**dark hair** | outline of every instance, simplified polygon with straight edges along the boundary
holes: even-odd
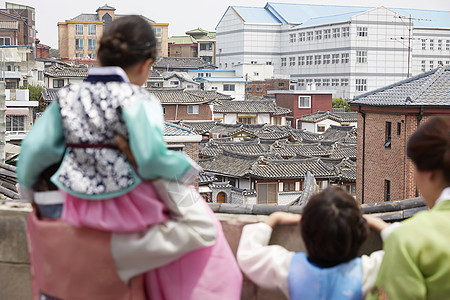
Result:
[[[155,37],[154,32],[151,26],[146,20],[139,16],[134,15],[117,18],[107,26],[100,41],[98,52],[98,59],[103,66],[118,66],[124,69],[134,65],[149,58],[155,59],[157,54]]]
[[[450,117],[434,117],[423,124],[412,134],[408,141],[407,148],[407,156],[416,164],[418,171],[423,171],[442,170],[446,182],[450,184]]]
[[[309,261],[319,267],[332,267],[355,258],[362,244],[368,236],[368,226],[356,201],[352,196],[342,189],[337,187],[330,187],[312,197],[303,209],[301,224],[301,232],[307,251]]]

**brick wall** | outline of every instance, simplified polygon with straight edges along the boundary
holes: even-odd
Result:
[[[167,143],[170,148],[170,145],[180,145],[180,144],[184,145],[183,150],[184,153],[197,163],[199,162],[199,143],[193,143],[184,142],[180,143]],[[198,175],[194,181],[194,186],[198,188]]]
[[[164,118],[166,121],[173,120],[212,120],[212,113],[209,104],[199,104],[199,114],[188,114],[188,105],[181,105],[179,104],[177,109],[177,105],[173,104],[161,104],[165,110]]]
[[[17,21],[19,26],[19,27],[18,31],[14,30],[2,30],[1,37],[10,37],[11,41],[11,45],[25,45],[24,28],[24,22],[8,16],[4,15],[0,15],[0,21]]]
[[[390,180],[390,201],[398,200],[416,197],[416,185],[414,179],[414,166],[411,160],[406,157],[406,147],[408,138],[416,131],[418,124],[418,119],[416,114],[408,115],[397,113],[366,112],[365,123],[361,114],[358,114],[357,160],[357,198],[360,202],[367,203],[383,202],[386,198],[386,180]],[[386,137],[386,122],[391,122],[391,148],[385,147]],[[422,124],[436,114],[431,115],[424,115],[419,123]],[[363,168],[363,134],[365,126],[365,138],[364,171]],[[399,123],[401,127],[400,134],[396,131]],[[364,182],[364,196],[362,195],[363,191],[363,180]]]
[[[289,90],[289,79],[267,79],[263,81],[257,81],[249,82],[247,85],[247,95],[250,96],[254,96],[261,97],[265,95],[267,95],[267,91],[270,90]]]

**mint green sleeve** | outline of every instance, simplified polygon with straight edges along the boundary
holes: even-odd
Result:
[[[199,169],[196,163],[181,152],[168,150],[163,139],[164,122],[161,104],[155,100],[142,99],[130,106],[123,109],[122,113],[128,130],[130,147],[136,161],[140,176],[149,179],[162,178],[174,181],[179,181],[185,183],[191,183],[197,174]]]
[[[64,154],[66,145],[63,131],[59,105],[57,102],[53,102],[45,111],[40,118],[35,124],[22,142],[21,149],[17,166],[17,174],[18,182],[28,189],[38,180],[40,174],[48,167],[61,161]]]

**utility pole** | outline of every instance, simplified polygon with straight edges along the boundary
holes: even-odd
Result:
[[[244,100],[247,100],[248,98],[247,91],[248,77],[248,73],[246,73],[245,78],[245,87]]]

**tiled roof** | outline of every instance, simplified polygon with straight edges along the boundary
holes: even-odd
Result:
[[[322,134],[313,133],[305,130],[303,129],[291,129],[292,136],[298,141],[305,141],[314,142],[319,141],[323,139]]]
[[[180,124],[190,129],[198,134],[202,135],[210,133],[212,128],[214,128],[215,125],[216,127],[216,121],[181,121]]]
[[[270,113],[274,115],[284,115],[292,112],[288,109],[277,106],[275,102],[271,100],[247,100],[245,101],[218,101],[214,102],[214,109],[213,107],[215,113],[237,113],[235,112],[244,113]]]
[[[352,126],[340,126],[330,125],[330,126],[322,135],[322,140],[324,141],[328,141],[332,143],[339,141],[341,142],[345,139],[356,135],[356,128]]]
[[[210,100],[205,100],[204,98],[191,94],[182,89],[160,88],[149,88],[147,90],[159,99],[162,104],[198,104],[207,102]]]
[[[249,171],[255,159],[254,157],[248,156],[237,155],[227,154],[219,154],[214,157],[210,159],[204,160],[200,160],[199,164],[203,169],[204,171],[213,172],[217,174],[221,174],[228,175],[235,177],[241,177],[246,175]]]
[[[335,165],[335,168],[337,175],[340,179],[345,181],[356,182],[356,162],[353,161],[347,158],[344,158],[339,164]]]
[[[315,178],[331,178],[336,176],[335,172],[319,159],[299,159],[281,160],[261,159],[261,158],[252,165],[252,169],[249,173],[250,176],[258,178],[271,179],[286,179],[303,178],[309,170],[313,174]]]
[[[87,67],[81,66],[67,66],[60,64],[56,64],[46,68],[45,67],[44,74],[51,77],[65,78],[70,77],[79,77],[83,78],[87,77],[88,69]]]
[[[98,10],[116,10],[115,8],[106,4],[98,8]]]
[[[200,175],[199,176],[198,180],[199,184],[204,184],[211,183],[215,181],[217,181],[217,179],[214,175],[203,172],[202,172],[198,174]]]
[[[190,30],[185,33],[188,34],[206,34],[210,32],[201,28],[195,28],[197,29]]]
[[[233,99],[231,96],[220,93],[219,92],[210,90],[211,91],[199,90],[186,90],[186,92],[203,98],[206,100],[231,100]]]
[[[334,120],[338,122],[356,122],[357,120],[357,112],[338,112],[322,111],[318,111],[307,115],[303,115],[300,119],[302,120],[300,121],[314,122],[318,122],[325,119],[330,119]]]
[[[335,159],[342,158],[350,158],[354,160],[356,160],[357,154],[357,149],[356,144],[352,145],[337,143],[333,145],[331,150],[330,151],[330,158],[337,158]]]
[[[298,155],[310,157],[313,156],[328,156],[328,151],[322,145],[318,144],[311,144],[291,143],[287,141],[277,141],[271,145],[269,149],[270,153],[277,153],[284,157],[294,157]]]
[[[211,68],[215,68],[214,66],[200,58],[189,58],[167,57],[160,57],[153,63],[153,67],[156,68],[182,69],[198,69]]]
[[[99,21],[98,14],[81,14],[71,19],[70,21],[87,22],[97,22]]]
[[[440,67],[430,71],[379,89],[363,94],[348,102],[353,105],[386,106],[400,106],[404,107],[419,106],[450,106],[450,66],[445,67]]]
[[[191,136],[196,134],[187,128],[177,125],[171,123],[165,122],[164,132],[164,136]]]
[[[162,78],[163,76],[164,80],[167,80],[171,78],[175,77],[183,81],[196,84],[200,84],[192,80],[192,78],[185,72],[175,72],[171,71],[173,72],[163,72],[162,74]]]
[[[48,102],[57,100],[57,94],[59,90],[59,88],[46,88],[42,91],[41,95],[43,100]]]
[[[191,36],[173,36],[168,39],[168,43],[171,44],[177,45],[196,44],[197,42],[195,38]]]
[[[223,142],[221,141],[217,141],[213,139],[206,143],[200,151],[203,156],[214,156],[224,152],[238,154],[254,156],[257,155],[264,155],[266,151],[264,147],[260,144],[258,140],[247,141],[239,142],[227,141]]]

